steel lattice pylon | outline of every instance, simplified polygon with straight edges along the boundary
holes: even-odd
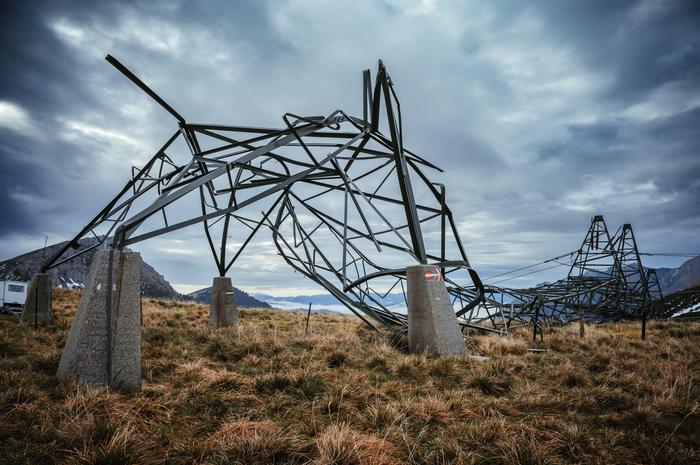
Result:
[[[326,116],[300,116],[288,113],[283,116],[284,127],[272,128],[189,123],[173,108],[116,59],[108,55],[107,60],[171,114],[178,121],[178,128],[142,169],[132,169],[132,177],[117,196],[63,248],[43,264],[43,272],[88,251],[79,242],[88,235],[98,237],[100,244],[111,236],[116,249],[201,223],[219,274],[223,277],[262,228],[270,229],[276,250],[290,266],[326,289],[369,325],[405,326],[406,315],[392,311],[385,298],[404,289],[405,267],[414,263],[433,264],[442,268],[459,312],[465,312],[477,305],[483,295],[482,283],[470,265],[446,200],[445,186],[431,182],[429,173],[442,170],[404,147],[401,108],[387,70],[380,60],[373,87],[369,69],[363,73],[362,118],[337,110]],[[241,236],[238,242],[228,240],[234,235]]]
[[[429,174],[441,170],[426,159],[405,148],[400,104],[385,66],[380,61],[373,85],[369,70],[363,71],[362,118],[351,116],[339,109],[326,116],[283,115],[283,127],[273,128],[190,123],[115,58],[108,56],[108,61],[177,119],[178,129],[141,169],[132,168],[132,179],[73,239],[44,263],[42,272],[80,255],[112,238],[111,246],[117,249],[201,223],[220,277],[226,274],[261,229],[270,230],[275,250],[294,269],[323,287],[369,325],[406,326],[406,315],[395,310],[405,306],[405,268],[413,264],[433,264],[441,269],[461,326],[505,333],[512,325],[565,323],[584,316],[594,321],[647,317],[653,302],[662,296],[653,270],[643,269],[631,225],[625,224],[611,237],[602,216],[594,216],[580,249],[545,262],[557,262],[567,256],[571,259],[567,278],[525,289],[484,286],[469,262],[446,199],[445,186],[432,182]],[[94,235],[99,240],[95,246],[83,247],[80,240]],[[391,300],[396,294],[403,295],[402,304]]]
[[[541,263],[555,262],[564,265],[560,260],[568,256],[570,260],[568,277],[551,283],[544,283],[531,288],[517,289],[485,285],[485,299],[482,303],[470,311],[469,322],[471,326],[480,327],[487,325],[490,329],[500,332],[507,332],[509,327],[520,324],[532,324],[538,329],[544,324],[561,324],[584,317],[589,321],[611,321],[623,319],[643,319],[657,316],[654,303],[661,300],[662,296],[655,270],[643,267],[631,224],[623,224],[614,235],[610,234],[602,214],[592,218],[582,245],[575,251],[547,260]]]

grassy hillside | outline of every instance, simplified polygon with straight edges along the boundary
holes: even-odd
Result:
[[[36,331],[19,325],[14,317],[0,316],[0,463],[75,463],[144,464],[191,463],[431,464],[700,463],[700,426],[699,397],[700,323],[651,323],[647,342],[640,341],[637,324],[620,324],[591,327],[585,341],[578,340],[576,326],[548,331],[539,346],[548,352],[530,353],[529,332],[506,338],[479,336],[470,339],[472,353],[490,356],[488,361],[454,358],[434,359],[402,353],[403,341],[365,330],[353,316],[312,315],[309,337],[304,335],[304,316],[294,313],[244,309],[238,329],[211,330],[207,326],[207,306],[150,300],[144,303],[143,362],[144,389],[135,395],[56,382],[54,375],[79,296],[71,291],[57,291],[54,300],[57,325]]]

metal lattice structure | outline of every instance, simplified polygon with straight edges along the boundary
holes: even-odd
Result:
[[[509,327],[526,324],[534,324],[536,332],[545,324],[563,324],[573,320],[585,318],[589,321],[599,322],[626,319],[644,319],[657,316],[655,303],[663,298],[655,270],[643,267],[631,224],[622,225],[614,235],[610,234],[602,215],[592,217],[590,226],[580,248],[574,251],[542,262],[569,266],[567,278],[525,289],[518,289],[485,285],[485,300],[471,311],[468,320],[471,325],[483,327],[499,332],[507,332]],[[560,261],[569,257],[569,263]]]
[[[201,225],[220,277],[226,275],[261,229],[269,231],[276,251],[292,268],[320,285],[369,325],[405,327],[406,315],[397,309],[406,307],[405,268],[414,264],[433,264],[440,269],[462,328],[476,328],[505,334],[512,325],[533,324],[536,330],[544,324],[563,323],[584,316],[598,322],[622,318],[645,318],[660,292],[654,272],[643,269],[631,225],[625,225],[611,237],[602,216],[595,216],[579,250],[548,260],[556,263],[568,256],[570,260],[567,278],[523,290],[483,285],[469,261],[446,200],[446,186],[431,181],[431,175],[441,169],[404,146],[401,106],[386,68],[380,60],[373,86],[369,69],[363,72],[362,118],[337,109],[326,116],[300,116],[289,113],[282,116],[283,126],[275,128],[190,123],[115,58],[108,55],[107,60],[176,119],[178,128],[141,169],[132,168],[132,176],[120,192],[66,245],[44,263],[42,272],[84,253],[111,238],[114,250],[195,225]],[[94,236],[99,242],[90,248],[81,246],[81,239]]]
[[[404,326],[407,316],[391,309],[385,298],[392,293],[404,293],[405,267],[412,264],[433,264],[442,269],[460,313],[466,312],[476,306],[484,294],[477,274],[471,267],[446,201],[445,186],[432,182],[429,175],[441,169],[404,147],[401,108],[390,77],[381,60],[373,85],[369,69],[363,72],[362,117],[351,116],[339,109],[326,116],[283,115],[283,127],[271,128],[190,123],[115,58],[108,56],[107,60],[172,115],[179,127],[142,169],[132,169],[132,179],[67,245],[45,262],[43,272],[90,250],[81,246],[81,238],[96,236],[100,243],[113,236],[113,248],[117,249],[201,223],[219,274],[224,276],[261,229],[270,229],[276,250],[291,267],[322,286],[369,325]]]

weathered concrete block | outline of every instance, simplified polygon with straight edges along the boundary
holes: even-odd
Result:
[[[23,310],[21,320],[24,324],[42,324],[51,323],[52,319],[51,304],[51,299],[52,285],[51,278],[49,273],[38,273],[32,278]]]
[[[210,310],[209,325],[215,327],[223,327],[238,324],[239,320],[237,307],[235,302],[234,291],[232,284],[231,279],[227,277],[215,277],[213,281]]]
[[[430,355],[462,355],[466,352],[463,338],[439,267],[426,265],[407,266],[408,331],[409,349],[410,353],[426,353]]]
[[[96,253],[86,280],[75,319],[71,327],[56,376],[61,380],[75,378],[78,382],[89,385],[102,385],[129,390],[138,390],[141,386],[141,319],[140,296],[140,254],[136,252],[114,251],[112,282],[111,329],[111,345],[108,344],[107,318],[108,272],[110,251],[104,250]]]

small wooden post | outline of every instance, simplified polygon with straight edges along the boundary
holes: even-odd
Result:
[[[539,311],[539,305],[537,305],[535,309],[535,312],[533,326],[533,342],[536,342],[537,332],[538,321]]]

